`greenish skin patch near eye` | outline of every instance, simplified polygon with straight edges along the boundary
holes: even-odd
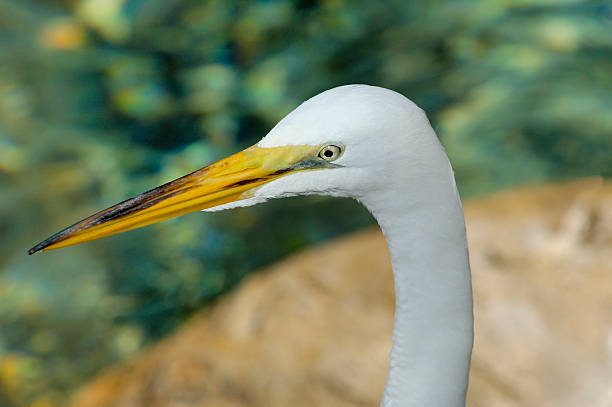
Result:
[[[337,168],[342,166],[332,163],[320,158],[317,155],[317,157],[301,161],[282,171],[286,172],[298,170],[316,169],[333,168]]]

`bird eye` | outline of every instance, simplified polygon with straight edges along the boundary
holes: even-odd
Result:
[[[342,151],[342,150],[339,146],[333,145],[326,145],[319,151],[318,156],[322,159],[328,161],[333,161],[337,159],[341,155]]]

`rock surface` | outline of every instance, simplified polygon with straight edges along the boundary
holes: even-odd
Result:
[[[300,253],[248,278],[235,291],[191,319],[182,329],[130,362],[110,369],[80,390],[73,398],[72,407],[112,407],[377,406],[385,383],[394,304],[392,277],[385,240],[377,229],[370,229]],[[476,337],[472,364],[468,405],[475,407],[554,406],[612,407],[612,186],[595,179],[561,185],[525,188],[470,202],[465,206],[475,294]]]

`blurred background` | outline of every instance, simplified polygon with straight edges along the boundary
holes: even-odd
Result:
[[[128,357],[177,328],[192,312],[213,300],[253,270],[316,242],[375,223],[356,202],[315,197],[290,199],[250,208],[212,214],[193,214],[120,235],[60,251],[28,257],[25,250],[57,230],[103,208],[200,167],[258,141],[281,118],[304,100],[328,88],[362,82],[400,91],[426,110],[452,160],[464,198],[522,184],[595,175],[612,176],[612,5],[609,1],[537,0],[392,1],[304,0],[299,1],[173,0],[0,0],[0,406],[62,406],[68,394],[103,368]]]

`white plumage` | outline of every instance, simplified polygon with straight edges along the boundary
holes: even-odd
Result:
[[[466,236],[461,204],[450,163],[424,112],[404,96],[387,89],[362,85],[349,85],[328,90],[308,100],[283,119],[257,145],[261,147],[276,147],[290,145],[342,144],[345,152],[334,163],[342,167],[327,170],[295,173],[261,186],[252,198],[212,209],[251,205],[268,199],[295,195],[312,194],[352,197],[364,204],[375,216],[387,240],[392,260],[396,293],[396,309],[389,375],[382,406],[412,406],[445,407],[464,406],[473,336],[472,298]]]
[[[273,198],[309,194],[354,197],[370,210],[380,225],[387,240],[393,267],[396,296],[396,308],[389,374],[381,405],[385,407],[465,407],[473,332],[471,280],[462,207],[449,161],[424,112],[404,96],[387,89],[362,85],[351,85],[331,89],[308,100],[279,122],[256,146],[96,214],[56,234],[33,248],[30,252],[67,246],[127,230],[198,209],[211,211],[251,205]]]

